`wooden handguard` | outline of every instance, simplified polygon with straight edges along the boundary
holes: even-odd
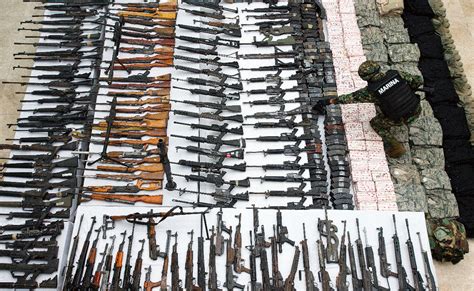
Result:
[[[168,59],[170,60],[165,60],[153,63],[145,63],[129,64],[124,66],[120,65],[117,65],[113,66],[114,70],[123,70],[127,69],[134,70],[148,70],[152,68],[161,67],[169,67],[173,66],[173,59]]]
[[[111,140],[109,141],[109,145],[117,145],[121,144],[134,145],[147,145],[145,144],[152,145],[157,145],[159,140],[159,138],[148,138],[150,139],[144,140]],[[167,139],[167,137],[162,137],[164,138],[160,138],[161,139],[166,143],[168,142]]]
[[[133,100],[125,100],[119,101],[118,100],[117,105],[137,105],[156,104],[160,104],[169,103],[169,95],[165,95],[167,96],[148,98],[149,99]]]
[[[89,198],[96,200],[101,200],[105,201],[109,200],[119,200],[131,202],[141,202],[150,204],[154,204],[161,205],[163,201],[163,195],[140,195],[118,194],[108,194],[94,193],[88,196]]]
[[[131,173],[138,171],[147,172],[163,172],[163,165],[161,164],[153,164],[151,165],[140,165],[132,167],[113,166],[99,165],[97,167],[98,170],[108,171],[112,172]]]

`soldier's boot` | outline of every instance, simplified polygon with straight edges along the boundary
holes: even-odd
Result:
[[[397,124],[380,114],[377,114],[370,122],[371,126],[374,130],[382,139],[384,144],[384,148],[387,155],[392,158],[398,158],[405,154],[406,150],[402,144],[396,139],[390,131],[390,127],[398,125]]]
[[[394,139],[389,139],[391,140],[384,140],[384,146],[386,154],[391,158],[399,158],[405,154],[406,152],[406,150],[402,143]]]

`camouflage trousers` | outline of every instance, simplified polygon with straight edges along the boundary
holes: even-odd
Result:
[[[370,121],[371,126],[374,130],[382,139],[385,144],[391,144],[399,142],[393,135],[390,131],[391,128],[395,126],[399,126],[403,124],[408,125],[417,119],[421,112],[421,107],[419,106],[416,112],[413,116],[396,121],[388,118],[381,112],[379,108],[377,108],[377,112],[376,116],[372,119]]]

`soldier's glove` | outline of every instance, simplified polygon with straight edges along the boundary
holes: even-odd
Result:
[[[325,107],[328,105],[337,103],[336,102],[336,99],[329,99],[325,100],[320,100],[313,106],[312,110],[314,114],[323,115],[325,115],[326,111]]]

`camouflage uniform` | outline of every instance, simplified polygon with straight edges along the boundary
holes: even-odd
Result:
[[[339,96],[336,102],[341,104],[358,103],[374,103],[376,106],[377,114],[370,122],[372,127],[381,137],[385,143],[393,143],[398,141],[396,139],[390,131],[390,128],[404,124],[409,124],[415,120],[419,115],[421,111],[421,107],[418,109],[416,114],[409,118],[398,121],[394,121],[384,116],[379,107],[379,100],[368,91],[367,87],[365,87],[352,93]],[[363,62],[359,69],[359,75],[364,79],[371,80],[369,79],[380,77],[379,73],[380,67],[375,63],[371,61]],[[420,87],[423,83],[422,77],[401,71],[399,73],[402,78],[406,80],[409,86],[414,90]]]
[[[431,219],[427,219],[428,234],[433,258],[442,261],[449,261],[455,264],[462,260],[464,258],[464,254],[469,252],[469,248],[466,236],[466,231],[463,225],[454,219],[449,218],[439,219]]]

